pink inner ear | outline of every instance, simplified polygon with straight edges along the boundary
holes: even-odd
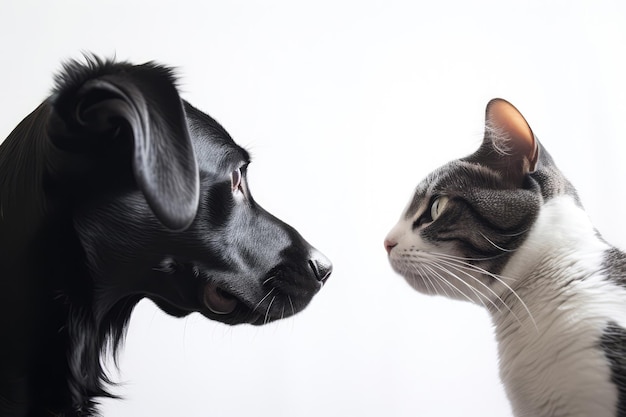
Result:
[[[501,99],[494,99],[488,104],[487,111],[487,123],[498,132],[505,134],[508,138],[508,147],[516,154],[526,159],[528,163],[528,171],[534,171],[538,155],[538,147],[533,133],[527,122],[520,112],[511,104],[505,100]]]

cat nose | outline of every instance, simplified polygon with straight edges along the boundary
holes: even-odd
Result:
[[[387,250],[388,255],[390,254],[392,249],[396,246],[397,246],[397,242],[392,241],[388,239],[385,239],[384,241],[384,245],[386,252]]]

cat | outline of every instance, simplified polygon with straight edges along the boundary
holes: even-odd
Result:
[[[519,111],[506,100],[494,99],[487,104],[484,140],[475,154],[448,163],[428,175],[417,187],[405,211],[384,242],[392,268],[416,290],[424,293],[471,301],[485,307],[490,313],[498,345],[501,378],[515,417],[626,417],[626,255],[605,241],[591,223],[573,186],[563,175]]]

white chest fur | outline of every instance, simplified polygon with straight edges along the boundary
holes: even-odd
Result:
[[[510,260],[502,275],[511,278],[519,296],[525,302],[527,309],[501,287],[502,293],[514,314],[505,309],[492,314],[499,346],[501,376],[516,416],[549,417],[615,417],[618,399],[617,387],[611,382],[610,366],[599,344],[603,332],[610,321],[626,328],[626,290],[608,281],[602,274],[602,264],[605,251],[610,248],[596,234],[584,211],[570,197],[558,197],[547,203],[525,242]]]

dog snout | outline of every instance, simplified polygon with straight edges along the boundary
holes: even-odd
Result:
[[[319,252],[315,251],[312,255],[309,261],[309,265],[318,281],[323,284],[327,281],[330,276],[332,272],[333,268],[331,261]]]

